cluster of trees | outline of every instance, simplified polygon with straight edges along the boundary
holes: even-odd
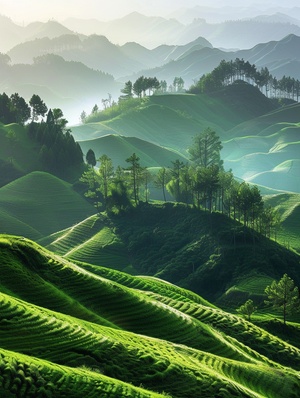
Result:
[[[272,283],[265,288],[265,292],[269,300],[265,300],[266,305],[272,305],[276,309],[281,309],[283,317],[284,324],[286,324],[287,315],[296,312],[300,311],[299,289],[295,285],[293,280],[286,274],[285,273],[281,279],[278,282],[274,280]],[[237,309],[237,312],[244,316],[246,316],[249,321],[251,320],[251,315],[255,312],[257,308],[254,304],[253,300],[249,299]]]
[[[90,168],[83,175],[81,181],[87,184],[87,196],[93,199],[98,210],[102,204],[108,211],[115,206],[124,209],[129,206],[139,204],[141,197],[146,203],[149,199],[149,190],[150,184],[160,190],[165,201],[167,192],[173,197],[175,201],[182,202],[195,207],[204,209],[209,212],[218,211],[241,222],[246,226],[250,227],[269,237],[275,236],[280,225],[280,216],[273,208],[264,206],[262,197],[258,188],[243,182],[237,182],[231,171],[224,171],[223,162],[220,157],[222,146],[220,140],[215,131],[208,128],[201,133],[195,136],[192,145],[188,150],[190,155],[190,162],[185,163],[177,159],[168,168],[163,167],[154,175],[146,168],[141,165],[139,157],[134,153],[126,160],[128,167],[114,169],[111,159],[104,155],[98,159],[100,165],[98,170],[94,167],[97,163],[94,152],[90,149],[86,158]]]
[[[148,77],[140,76],[133,84],[130,80],[126,82],[124,88],[121,90],[122,94],[120,98],[121,100],[124,99],[129,99],[133,97],[135,95],[139,98],[143,97],[141,96],[146,96],[146,94],[147,90],[149,95],[155,90],[156,90],[160,87],[160,83],[156,77]]]
[[[58,108],[49,109],[39,95],[33,94],[28,103],[17,93],[13,94],[9,97],[6,93],[0,94],[0,121],[5,124],[16,123],[24,125],[26,131],[30,138],[37,143],[38,155],[44,170],[51,172],[63,178],[65,170],[71,167],[77,168],[83,165],[83,155],[79,144],[75,142],[70,130],[66,127],[68,122],[64,117],[62,110]],[[7,136],[11,141],[16,139],[12,136]],[[39,121],[41,117],[47,119]],[[31,122],[25,125],[29,121]]]
[[[158,81],[157,77],[148,77],[140,76],[133,84],[130,80],[125,83],[124,88],[121,90],[122,94],[120,97],[120,100],[129,99],[135,95],[139,98],[146,96],[148,90],[148,95],[151,95],[151,93],[156,92],[164,93],[171,92],[182,92],[184,89],[184,80],[180,77],[175,77],[172,84],[168,86],[166,80]]]
[[[48,109],[44,102],[39,96],[35,94],[30,98],[29,103],[26,102],[24,98],[17,93],[12,94],[10,97],[4,92],[3,94],[0,94],[0,122],[5,124],[14,123],[24,124],[30,119],[35,122],[40,116],[44,117]]]
[[[283,76],[283,79],[278,79],[271,74],[267,67],[264,67],[259,70],[257,70],[256,66],[242,59],[237,58],[233,61],[228,61],[222,60],[218,66],[211,72],[202,76],[197,83],[190,88],[190,92],[194,93],[209,92],[220,89],[223,87],[233,83],[236,81],[245,81],[250,84],[257,86],[260,90],[264,92],[266,96],[275,98],[282,97],[286,97],[298,101],[300,94],[300,81],[294,78]]]
[[[62,110],[58,108],[51,109],[47,110],[46,121],[41,121],[40,123],[32,122],[27,126],[28,135],[39,145],[39,159],[43,166],[44,170],[52,173],[63,178],[66,171],[68,172],[72,167],[75,170],[80,168],[83,164],[83,154],[79,144],[75,142],[70,130],[66,126],[68,122],[64,117]]]

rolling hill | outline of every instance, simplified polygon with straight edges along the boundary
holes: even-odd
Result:
[[[95,210],[92,205],[87,202],[77,193],[73,189],[71,185],[57,178],[50,174],[42,172],[32,172],[0,188],[0,206],[1,232],[16,234],[20,234],[31,238],[36,239],[70,226],[93,214]]]
[[[134,153],[135,153],[140,157],[142,166],[145,167],[170,167],[172,161],[178,159],[186,163],[188,159],[177,151],[161,147],[135,137],[127,137],[114,134],[110,134],[92,140],[78,141],[83,153],[86,154],[91,147],[95,153],[96,159],[98,159],[101,155],[105,154],[112,159],[115,166],[128,167],[126,160],[128,158]]]
[[[223,142],[222,156],[226,167],[234,170],[235,175],[246,180],[250,181],[255,184],[267,186],[276,189],[300,193],[299,168],[299,112],[300,108],[299,103],[284,107],[249,121],[237,126],[231,130],[227,131],[227,135],[232,138]]]
[[[235,85],[210,95],[205,94],[201,95],[183,94],[154,95],[138,102],[134,101],[128,105],[120,105],[117,113],[107,113],[107,117],[101,120],[102,114],[98,115],[101,121],[97,122],[97,115],[94,122],[72,127],[72,134],[76,140],[93,139],[109,134],[117,134],[129,137],[133,136],[140,139],[185,153],[186,148],[191,144],[191,139],[199,132],[208,127],[215,129],[221,138],[227,137],[227,131],[247,120],[249,120],[275,109],[275,105],[255,88],[249,85]]]
[[[49,396],[96,397],[158,397],[188,398],[199,395],[206,396],[262,398],[268,396],[279,398],[283,396],[297,397],[299,382],[300,355],[299,344],[292,345],[235,315],[219,310],[195,294],[155,278],[133,277],[115,270],[87,265],[81,267],[49,252],[31,241],[1,234],[0,247],[2,262],[0,305],[1,343],[0,372],[0,392],[8,397],[25,394],[37,397]],[[291,325],[289,329],[298,335],[299,330]]]
[[[271,240],[255,234],[238,223],[219,213],[214,213],[210,216],[207,212],[189,208],[184,205],[167,203],[159,205],[144,205],[120,216],[95,215],[73,227],[53,234],[39,241],[47,248],[69,259],[102,265],[140,275],[153,275],[194,291],[212,302],[228,306],[235,305],[240,301],[252,297],[259,302],[263,301],[264,290],[270,278],[279,278],[285,271],[299,283],[299,256]]]

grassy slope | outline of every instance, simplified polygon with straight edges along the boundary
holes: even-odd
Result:
[[[271,110],[272,106],[269,101],[251,86],[241,85],[241,87],[233,87],[211,95],[191,95],[185,94],[173,95],[153,96],[143,101],[138,107],[135,100],[132,107],[128,107],[122,112],[109,113],[106,120],[81,126],[75,126],[72,130],[74,137],[78,140],[92,139],[109,134],[119,134],[129,137],[133,136],[162,146],[184,151],[191,143],[191,138],[199,132],[208,127],[215,129],[220,136],[227,130],[245,121]],[[240,107],[237,113],[237,106]]]
[[[71,185],[47,173],[39,172],[33,172],[12,182],[0,188],[0,202],[1,232],[23,235],[34,239],[64,228],[73,224],[92,214],[95,210],[82,197],[73,190]]]
[[[300,192],[299,181],[293,177],[299,174],[299,164],[298,160],[299,146],[299,104],[294,104],[275,110],[271,102],[255,88],[245,84],[238,84],[226,88],[211,95],[189,95],[185,94],[177,95],[154,96],[143,101],[138,107],[136,101],[123,111],[117,111],[102,115],[103,120],[74,128],[73,133],[78,140],[89,140],[82,143],[84,153],[92,146],[98,151],[100,141],[94,139],[109,134],[118,134],[128,137],[133,137],[179,151],[186,156],[186,151],[192,142],[192,137],[207,127],[213,128],[221,138],[224,146],[222,153],[226,169],[231,168],[236,176],[266,187],[288,191]],[[122,142],[122,148],[114,137],[113,151],[109,150],[117,164],[123,163],[127,156],[129,148]],[[140,152],[145,164],[149,164],[148,153]],[[151,156],[153,166],[157,161]],[[118,157],[114,152],[118,148]]]
[[[297,397],[298,385],[297,371],[300,367],[300,350],[235,315],[231,315],[213,307],[193,293],[153,278],[133,277],[118,271],[86,265],[82,268],[53,255],[32,242],[8,236],[1,236],[0,247],[1,256],[5,258],[2,269],[1,290],[11,294],[0,293],[0,331],[2,348],[0,354],[0,391],[8,397],[20,394],[37,397],[48,396],[60,397],[65,396],[114,397],[157,397],[162,395],[151,393],[151,390],[168,393],[174,398],[219,396],[224,398],[239,397]],[[65,306],[66,301],[75,305]],[[49,294],[50,287],[54,293]]]
[[[300,192],[299,180],[297,177],[299,174],[299,150],[300,146],[299,135],[300,128],[299,119],[300,104],[294,104],[275,111],[237,126],[228,132],[230,139],[225,141],[222,155],[225,161],[225,167],[237,170],[236,175],[257,184],[268,186],[277,189],[289,191]]]
[[[86,154],[91,147],[95,153],[97,160],[101,155],[105,154],[112,159],[114,166],[129,167],[125,159],[129,158],[134,152],[139,156],[143,167],[170,167],[172,161],[178,159],[186,163],[187,159],[177,151],[170,149],[163,148],[160,146],[152,144],[149,142],[133,137],[126,137],[114,134],[115,135],[107,135],[96,139],[83,141],[79,141],[82,151]]]
[[[42,241],[50,249],[70,259],[85,261],[91,261],[95,264],[116,268],[117,263],[120,268],[136,274],[155,275],[192,290],[214,302],[236,306],[251,297],[259,302],[263,301],[264,290],[271,280],[280,278],[285,271],[299,283],[299,257],[283,247],[262,237],[255,236],[255,244],[251,232],[224,216],[215,212],[210,216],[207,212],[188,209],[183,205],[166,204],[154,206],[145,206],[119,217],[95,216],[74,227],[53,235]],[[120,241],[123,245],[120,251]],[[120,256],[124,259],[120,263]],[[106,238],[109,237],[109,245]]]

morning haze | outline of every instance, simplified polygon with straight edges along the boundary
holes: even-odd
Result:
[[[0,397],[37,398],[196,398],[299,398],[300,344],[300,109],[300,8],[296,1],[223,1],[166,0],[144,1],[0,0]]]

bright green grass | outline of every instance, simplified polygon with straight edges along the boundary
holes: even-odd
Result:
[[[18,228],[12,228],[8,221],[13,218],[17,219],[20,224],[28,225],[28,229],[24,228],[25,236],[36,238],[36,235],[31,236],[32,229],[43,236],[48,234],[74,224],[79,221],[94,213],[94,208],[89,204],[77,193],[73,190],[71,185],[47,173],[39,172],[33,172],[16,180],[0,189],[0,211],[4,216],[1,220],[0,227],[1,233],[10,232],[14,229],[14,234],[18,234]],[[23,233],[21,228],[20,233]]]
[[[53,397],[62,398],[66,397],[79,398],[86,396],[93,398],[121,398],[125,397],[142,398],[158,398],[164,396],[123,382],[117,379],[108,377],[92,371],[87,367],[83,367],[73,368],[54,364],[54,363],[29,356],[6,350],[0,348],[0,395],[6,398],[23,397],[32,397],[36,398]]]
[[[130,262],[128,258],[128,254],[126,248],[121,240],[113,231],[113,225],[109,229],[107,222],[107,218],[103,215],[93,215],[70,228],[56,233],[41,241],[45,245],[51,250],[62,255],[67,258],[88,262],[118,269],[124,269],[129,266]]]
[[[201,304],[201,299],[194,294],[153,278],[130,277],[117,271],[104,269],[106,274],[132,285],[142,283],[145,291],[138,290],[88,272],[74,264],[59,259],[35,244],[14,237],[3,236],[1,240],[1,253],[10,254],[15,276],[20,274],[23,266],[31,275],[47,276],[48,283],[53,284],[55,274],[61,291],[76,292],[77,301],[94,304],[94,311],[106,312],[106,317],[113,318],[134,333],[101,325],[72,317],[62,309],[65,314],[36,306],[4,294],[0,294],[0,335],[3,348],[10,351],[1,351],[3,378],[2,391],[6,393],[24,391],[29,387],[33,389],[35,394],[45,394],[45,389],[53,393],[53,386],[59,389],[55,397],[65,393],[71,395],[74,389],[94,396],[93,388],[104,395],[108,387],[111,396],[144,396],[144,390],[136,390],[134,386],[143,385],[146,390],[165,391],[175,398],[187,398],[192,396],[253,397],[296,397],[297,373],[290,368],[285,368],[253,351],[250,345],[255,345],[266,354],[281,351],[280,359],[289,361],[296,366],[300,366],[300,351],[238,317],[217,309]],[[4,268],[5,282],[12,287],[18,288],[8,277],[9,270]],[[38,378],[31,374],[31,368],[35,373],[38,362]],[[19,287],[18,293],[24,296],[24,289]],[[86,375],[84,387],[80,375]],[[40,297],[37,291],[31,299]],[[236,339],[241,335],[244,343]],[[132,387],[120,382],[130,382]],[[31,354],[31,360],[23,354]],[[39,391],[34,389],[38,387],[45,387]],[[19,265],[17,258],[23,258]],[[20,287],[22,282],[17,277]]]

